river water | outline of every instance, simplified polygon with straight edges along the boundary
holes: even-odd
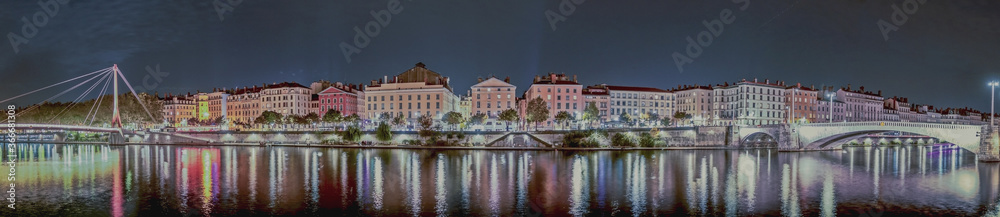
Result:
[[[260,216],[283,215],[330,216],[643,216],[666,215],[731,216],[868,216],[927,215],[938,216],[995,215],[1000,191],[1000,164],[977,162],[974,154],[965,150],[940,147],[918,147],[847,148],[842,151],[783,153],[769,150],[567,151],[542,151],[350,149],[286,147],[227,147],[67,145],[57,144],[19,144],[16,166],[16,210],[6,208],[10,201],[3,200],[0,216]]]

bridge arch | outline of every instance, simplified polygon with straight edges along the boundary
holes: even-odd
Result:
[[[803,149],[810,150],[835,149],[847,142],[853,140],[872,134],[897,131],[927,136],[936,138],[942,141],[947,141],[955,144],[962,148],[978,153],[980,145],[978,134],[983,131],[983,126],[924,123],[894,122],[851,122],[847,123],[805,124],[797,126],[797,141]]]
[[[739,144],[740,148],[778,148],[777,137],[767,132],[754,132],[747,135],[740,139]]]

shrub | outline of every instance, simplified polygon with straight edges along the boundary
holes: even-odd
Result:
[[[599,143],[594,139],[590,138],[594,132],[589,130],[587,131],[573,131],[565,134],[562,141],[564,146],[569,147],[587,147],[585,148],[594,147],[599,147]]]
[[[401,142],[405,145],[419,145],[422,143],[418,140],[404,140]]]
[[[636,145],[634,141],[626,135],[622,133],[615,133],[612,137],[611,141],[613,146],[634,146]]]
[[[656,143],[656,139],[649,133],[647,132],[643,132],[640,137],[640,140],[639,145],[642,147],[654,147]]]
[[[362,134],[361,130],[358,127],[354,126],[349,126],[346,130],[339,132],[341,137],[346,141],[352,142],[356,142],[361,138]]]
[[[376,130],[376,137],[379,141],[386,142],[391,140],[392,138],[392,133],[389,125],[384,122],[380,122]]]

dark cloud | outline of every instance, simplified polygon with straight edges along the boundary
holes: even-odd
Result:
[[[953,107],[970,106],[988,110],[988,80],[998,79],[1000,45],[994,40],[1000,36],[1000,7],[993,1],[928,1],[885,41],[876,24],[879,19],[891,20],[893,4],[902,5],[904,1],[796,1],[752,0],[748,10],[739,10],[733,1],[584,1],[553,31],[544,14],[546,10],[559,11],[559,1],[400,1],[403,8],[348,64],[338,45],[342,42],[353,43],[354,29],[372,21],[371,11],[386,10],[386,1],[265,1],[245,0],[220,19],[211,1],[71,1],[16,55],[6,41],[0,48],[0,78],[4,81],[1,98],[118,63],[135,86],[145,75],[145,67],[158,65],[171,74],[153,91],[178,93],[286,81],[306,83],[319,79],[361,83],[387,75],[395,75],[421,61],[431,69],[451,77],[460,95],[482,75],[510,76],[523,92],[534,75],[553,71],[579,75],[582,84],[602,83],[670,88],[682,84],[714,84],[746,78],[770,78],[811,85],[860,86],[882,90],[888,96],[907,96],[917,103]],[[683,74],[678,71],[670,54],[685,50],[685,38],[706,30],[701,21],[717,19],[721,10],[731,9],[736,18],[693,63],[685,65]],[[33,1],[0,1],[0,32],[20,32],[22,16],[29,16],[42,9]],[[39,95],[19,103],[31,103],[49,97]]]

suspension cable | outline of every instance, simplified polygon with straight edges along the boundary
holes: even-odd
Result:
[[[60,96],[86,83],[98,77],[103,77],[101,76],[107,74],[99,74],[95,76],[60,93],[48,99],[42,101],[29,108],[24,111],[18,113],[18,116],[25,114],[29,111],[32,111],[36,109],[41,108],[44,103]],[[69,80],[47,87],[34,91],[22,95],[22,96],[48,88],[57,85],[71,81],[77,79],[76,78]],[[110,68],[106,68],[99,71],[99,72],[103,72],[107,73]],[[11,99],[18,98],[16,97]],[[92,74],[94,73],[89,73]]]
[[[118,73],[135,98],[138,102],[143,108],[149,116],[154,123],[158,122],[150,112],[145,106],[142,101],[135,92],[134,90],[123,74],[122,74],[120,70],[114,70],[112,71],[118,71],[112,73]]]
[[[105,94],[108,86],[111,81],[112,78],[108,77],[110,78],[106,79],[97,99],[95,99],[95,104],[92,106],[91,111],[88,111],[87,116],[84,120],[85,125],[90,126],[96,118],[96,116],[98,113],[100,106],[103,101],[103,98],[105,98]],[[93,117],[91,117],[91,112],[93,112]],[[88,119],[90,120],[88,123]]]
[[[109,73],[105,73],[102,78],[96,82],[79,96],[75,99],[72,102],[69,106],[67,106],[61,111],[54,116],[49,120],[50,123],[57,118],[62,114],[67,111],[71,108],[75,106],[78,102],[91,92],[97,86],[101,83],[100,81],[105,79],[112,74]]]
[[[95,74],[103,72],[105,72],[110,69],[112,68],[110,67],[102,69],[101,69],[84,75],[54,84],[35,90],[26,93],[7,99],[0,101],[0,104],[28,95],[32,94],[36,92],[40,91],[69,82],[75,80]]]
[[[47,99],[44,101],[43,102],[47,101],[51,101],[73,90],[86,83],[90,82],[90,81],[99,77],[102,77],[102,75],[98,75],[91,78],[76,85],[56,95]]]

